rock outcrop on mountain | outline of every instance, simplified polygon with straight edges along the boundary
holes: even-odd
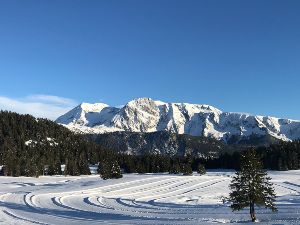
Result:
[[[256,116],[243,113],[238,113],[224,112],[212,106],[207,105],[183,103],[167,103],[160,101],[156,101],[149,98],[140,98],[129,102],[121,108],[113,107],[100,103],[93,104],[83,103],[67,113],[58,118],[56,122],[64,125],[73,131],[88,134],[98,134],[109,133],[119,131],[147,133],[162,131],[179,134],[185,134],[193,136],[201,136],[220,140],[226,143],[245,143],[255,141],[259,143],[277,140],[289,141],[300,139],[300,121],[287,119],[283,119],[267,116]]]

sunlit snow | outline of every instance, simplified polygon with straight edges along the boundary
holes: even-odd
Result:
[[[204,136],[226,141],[230,139],[232,136],[249,137],[253,135],[259,136],[269,135],[275,138],[287,141],[300,139],[300,121],[284,119],[280,119],[273,117],[254,116],[246,113],[235,113],[223,112],[216,108],[208,105],[203,105],[184,103],[167,103],[160,101],[155,101],[149,98],[139,98],[129,102],[121,108],[113,107],[100,103],[93,104],[83,103],[64,115],[58,118],[57,122],[64,125],[74,131],[82,133],[95,133],[97,134],[118,131],[143,132],[168,131],[181,134],[189,134],[195,136]]]
[[[228,206],[223,204],[222,198],[229,195],[228,185],[234,172],[218,171],[211,171],[203,176],[195,175],[190,176],[159,174],[147,174],[143,175],[131,174],[125,174],[122,179],[114,180],[103,180],[97,175],[73,177],[56,176],[50,177],[45,176],[38,178],[12,177],[0,177],[0,224],[78,224],[82,225],[89,224],[212,224],[220,223],[233,224],[251,224],[248,209],[238,212],[232,212]],[[261,224],[299,224],[300,218],[300,171],[289,171],[285,172],[270,172],[277,195],[278,214],[264,209],[257,209],[257,216]]]

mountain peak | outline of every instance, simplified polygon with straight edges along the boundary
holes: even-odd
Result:
[[[102,133],[118,131],[141,132],[146,132],[167,131],[180,134],[187,134],[195,136],[204,136],[213,138],[227,142],[238,139],[242,139],[255,136],[259,138],[267,136],[286,141],[300,139],[300,121],[296,121],[272,117],[256,116],[245,113],[236,113],[224,112],[212,106],[204,104],[176,103],[167,103],[149,98],[136,98],[120,108],[111,107],[103,103],[97,103],[91,104],[87,103],[83,103],[77,107],[57,119],[57,122],[66,126],[72,130],[87,133]]]
[[[99,112],[104,108],[109,107],[109,105],[102,103],[96,103],[90,104],[92,103],[86,103],[84,102],[80,104],[79,107],[83,110],[87,112]]]

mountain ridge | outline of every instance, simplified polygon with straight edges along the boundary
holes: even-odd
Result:
[[[93,104],[85,103],[81,104],[57,119],[56,122],[65,126],[71,130],[79,133],[92,134],[101,134],[119,131],[134,132],[143,132],[147,133],[151,132],[164,131],[180,134],[186,134],[194,136],[202,136],[212,138],[226,142],[226,143],[233,139],[244,139],[251,138],[253,135],[257,137],[263,137],[268,135],[278,140],[289,141],[300,139],[300,121],[288,119],[284,119],[268,116],[257,116],[246,113],[224,112],[212,106],[203,104],[179,103],[167,103],[149,98],[138,98],[128,102],[122,107],[118,108],[102,103],[97,103]]]

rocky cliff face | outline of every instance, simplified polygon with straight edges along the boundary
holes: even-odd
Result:
[[[178,134],[186,134],[194,136],[200,136],[212,138],[223,141],[226,143],[232,143],[245,142],[253,140],[261,140],[265,141],[272,140],[280,140],[287,141],[300,139],[300,121],[263,116],[256,116],[240,113],[223,112],[217,108],[207,105],[180,103],[167,103],[159,101],[155,101],[149,98],[140,98],[129,102],[122,108],[111,107],[105,104],[100,103],[94,104],[83,103],[64,115],[58,118],[56,122],[64,125],[73,131],[88,134],[98,134],[109,133],[118,131],[137,132],[145,133],[161,131],[166,131]]]

